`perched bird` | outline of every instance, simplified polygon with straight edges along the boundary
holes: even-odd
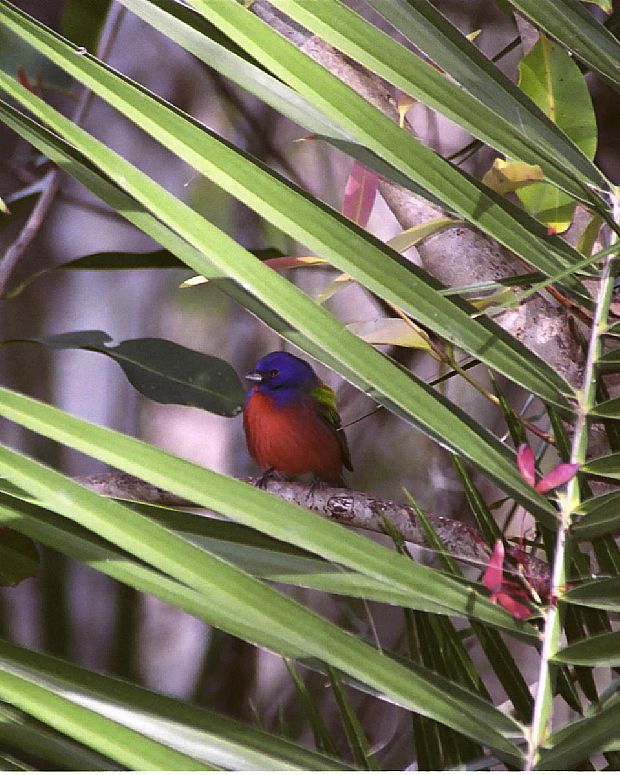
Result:
[[[246,379],[256,383],[247,394],[244,405],[243,422],[249,452],[264,472],[258,484],[263,487],[270,475],[276,471],[290,478],[310,472],[316,480],[339,486],[345,486],[342,471],[343,465],[353,471],[346,437],[342,429],[334,392],[321,381],[309,363],[287,352],[272,352],[258,361],[253,372],[246,375]]]

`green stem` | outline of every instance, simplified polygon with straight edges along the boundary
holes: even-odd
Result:
[[[551,659],[558,649],[562,628],[560,612],[557,604],[553,602],[561,595],[566,583],[566,568],[570,559],[570,554],[567,540],[573,517],[581,502],[578,478],[574,477],[568,484],[565,493],[559,497],[559,520],[553,564],[550,593],[550,602],[545,616],[543,641],[537,690],[525,766],[525,770],[534,770],[538,761],[541,747],[545,744],[550,728],[553,701],[552,670]],[[605,330],[614,286],[613,257],[608,255],[603,266],[595,312],[591,329],[581,391],[577,393],[579,404],[571,445],[571,461],[582,465],[586,459],[588,440],[588,417],[596,402],[596,386],[597,382],[596,365],[602,351],[602,336]],[[617,222],[620,207],[616,194],[613,201],[614,216]]]

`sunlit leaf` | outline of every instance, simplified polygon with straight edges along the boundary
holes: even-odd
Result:
[[[486,172],[482,179],[485,184],[495,191],[502,194],[513,192],[536,181],[541,181],[544,177],[542,170],[538,165],[527,164],[522,162],[506,161],[497,157],[493,163],[492,167]]]
[[[593,159],[596,150],[597,130],[592,101],[583,75],[577,65],[561,46],[541,35],[538,42],[519,63],[519,86],[566,134],[584,153],[589,159]],[[573,218],[575,203],[572,198],[547,183],[540,183],[517,191],[517,195],[526,208],[540,220],[559,233],[567,229]]]
[[[355,333],[366,341],[375,344],[391,344],[397,346],[408,347],[430,351],[428,339],[422,336],[413,328],[400,318],[378,318],[378,319],[348,324],[347,328]]]

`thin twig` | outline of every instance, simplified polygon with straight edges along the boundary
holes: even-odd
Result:
[[[0,297],[4,296],[13,271],[34,240],[44,223],[60,187],[60,177],[61,171],[55,167],[46,174],[42,182],[41,193],[36,204],[14,242],[8,248],[0,261]],[[98,52],[101,59],[107,58],[114,40],[118,32],[125,9],[121,7],[113,6],[108,15],[98,48]],[[92,92],[88,89],[84,89],[72,117],[74,123],[79,126],[87,114],[92,100]]]

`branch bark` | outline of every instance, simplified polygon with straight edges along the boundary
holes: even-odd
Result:
[[[284,500],[309,509],[324,517],[347,527],[367,530],[376,533],[385,534],[384,517],[393,523],[400,532],[405,540],[419,548],[431,549],[423,528],[419,523],[415,511],[411,506],[373,497],[363,492],[340,488],[322,487],[313,489],[304,483],[271,480],[266,483],[266,491]],[[194,503],[125,473],[104,473],[79,477],[75,480],[101,495],[113,498],[175,508],[199,508]],[[479,532],[460,521],[428,513],[427,518],[449,554],[455,559],[482,569],[488,563],[490,551]],[[533,577],[544,578],[548,572],[548,565],[533,557],[529,564],[529,574]],[[256,485],[258,478],[245,478],[246,482]]]

